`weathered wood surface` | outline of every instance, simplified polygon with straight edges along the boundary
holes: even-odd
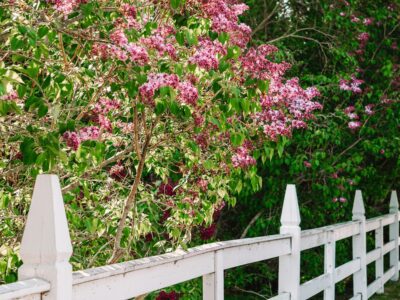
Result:
[[[187,251],[180,251],[142,259],[75,272],[73,276],[73,299],[125,299],[143,294],[175,284],[216,272],[219,280],[212,284],[208,282],[211,286],[221,290],[221,270],[276,257],[290,253],[290,237],[286,234],[266,237],[245,239],[223,242],[219,242],[192,248]],[[135,286],[133,282],[141,282]]]
[[[4,285],[0,285],[0,300],[11,299],[16,299],[18,298],[27,299],[26,297],[30,296],[32,300],[35,297],[39,299],[41,294],[50,290],[50,283],[41,279],[37,278],[31,278],[33,279],[23,280],[13,283]]]

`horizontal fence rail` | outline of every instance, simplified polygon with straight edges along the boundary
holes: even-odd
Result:
[[[356,192],[353,209],[353,221],[302,231],[300,227],[300,215],[295,185],[287,185],[282,212],[280,234],[268,236],[211,243],[192,248],[126,262],[73,272],[69,263],[72,250],[58,177],[54,175],[39,175],[36,181],[30,209],[22,240],[20,254],[24,264],[18,269],[19,281],[11,284],[0,285],[0,300],[7,299],[90,300],[127,299],[143,295],[176,284],[201,277],[203,281],[203,300],[224,300],[224,270],[273,258],[279,258],[279,271],[278,294],[270,300],[299,300],[308,299],[322,292],[324,299],[335,299],[335,284],[350,276],[353,276],[353,299],[367,299],[376,293],[383,293],[385,284],[390,280],[397,281],[399,277],[399,221],[400,217],[399,206],[396,192],[392,191],[389,208],[389,214],[366,220],[363,199],[360,191]],[[324,246],[324,273],[304,283],[300,283],[300,259],[302,251]],[[347,238],[352,238],[353,260],[336,267],[336,242]],[[367,232],[375,232],[375,248],[367,253],[366,242]],[[375,263],[375,280],[368,285],[366,267],[370,263]],[[384,269],[384,255],[390,255],[389,269]],[[384,229],[386,225],[389,229],[389,241],[384,243]]]

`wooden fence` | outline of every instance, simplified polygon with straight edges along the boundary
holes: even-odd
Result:
[[[36,181],[31,205],[22,241],[20,253],[23,263],[19,270],[19,282],[0,286],[0,299],[66,299],[99,300],[128,299],[195,278],[203,277],[203,300],[220,300],[224,298],[224,270],[251,263],[279,257],[279,286],[278,295],[270,299],[278,300],[289,299],[295,300],[307,299],[323,291],[324,299],[335,299],[335,284],[349,276],[353,276],[353,299],[367,299],[376,293],[383,293],[385,283],[390,280],[397,281],[399,276],[399,206],[395,190],[391,194],[389,214],[366,220],[361,190],[356,192],[353,209],[353,221],[309,230],[301,231],[299,209],[295,186],[287,185],[281,218],[280,234],[262,237],[236,240],[206,244],[185,251],[181,250],[161,255],[79,271],[73,272],[69,263],[72,249],[59,181],[56,175],[39,175]],[[316,278],[301,284],[300,277],[300,256],[302,251],[324,245],[324,273]],[[336,267],[336,242],[346,238],[352,238],[353,260]],[[366,233],[375,230],[375,249],[367,253],[366,240]],[[374,281],[368,285],[367,278],[367,266],[371,263],[375,263],[376,276]],[[384,243],[384,226],[389,226],[389,242]],[[384,257],[387,253],[390,257],[390,263],[385,271]]]

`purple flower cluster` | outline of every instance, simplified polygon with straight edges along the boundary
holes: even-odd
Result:
[[[120,10],[124,17],[126,24],[128,28],[133,28],[137,30],[139,30],[141,27],[139,23],[138,23],[136,19],[137,15],[137,11],[135,6],[126,3],[122,3]],[[123,23],[123,21],[120,22]]]
[[[125,46],[126,50],[129,54],[130,60],[137,63],[137,64],[142,66],[148,63],[149,59],[149,56],[145,48],[133,43],[129,43],[129,44]]]
[[[4,95],[0,96],[0,100],[9,101],[16,101],[20,98],[19,97],[16,91],[13,90],[8,93]]]
[[[127,45],[128,43],[128,39],[125,34],[123,30],[124,29],[118,29],[116,30],[110,34],[110,40],[115,44],[121,47],[123,47]]]
[[[109,112],[120,108],[121,106],[120,102],[119,101],[114,99],[110,99],[106,97],[101,97],[97,103],[95,105],[93,109],[93,112],[97,114],[105,114],[109,113]]]
[[[215,234],[217,226],[216,227],[216,223],[213,223],[209,226],[200,226],[199,233],[200,231],[200,238],[203,240],[208,240],[212,238]]]
[[[178,293],[174,291],[169,292],[161,291],[156,298],[156,300],[179,300],[180,297]]]
[[[360,119],[358,114],[354,111],[356,110],[354,106],[349,106],[344,109],[344,112],[350,120],[348,124],[348,126],[351,130],[355,130],[361,127],[362,125],[363,124],[359,121],[358,120]],[[369,104],[364,107],[364,113],[369,116],[373,115],[375,113],[373,110],[374,104]]]
[[[235,168],[246,168],[252,165],[256,165],[256,161],[249,153],[251,149],[251,145],[248,143],[244,143],[244,144],[236,149],[236,153],[232,156],[232,163]]]
[[[166,195],[168,196],[172,196],[176,195],[175,186],[176,188],[176,183],[174,183],[170,178],[167,183],[161,183],[158,189],[158,194]]]
[[[334,197],[332,201],[336,203],[336,202],[340,202],[343,203],[347,202],[347,199],[344,197]]]
[[[139,92],[144,102],[150,105],[154,105],[154,97],[155,93],[159,88],[168,86],[172,88],[177,89],[178,93],[177,99],[182,103],[191,105],[195,106],[197,102],[198,98],[198,92],[196,87],[189,81],[185,81],[179,82],[178,76],[174,74],[159,73],[155,74],[150,74],[146,83],[139,87]]]
[[[53,7],[60,13],[66,16],[71,13],[74,9],[82,3],[84,3],[87,1],[85,0],[48,0],[47,2],[55,6]]]
[[[127,172],[123,165],[120,163],[117,164],[111,167],[110,171],[109,169],[109,174],[111,177],[112,178],[118,181],[120,181],[127,177]]]
[[[276,78],[276,79],[281,77],[290,68],[290,64],[285,62],[281,63],[274,63],[265,57],[271,55],[278,51],[276,47],[272,45],[263,45],[256,48],[250,48],[245,55],[240,58],[241,66],[245,72],[251,77],[263,80]]]
[[[362,123],[358,121],[351,121],[348,123],[348,127],[353,130],[358,129],[360,126],[361,128]]]
[[[224,32],[229,34],[231,38],[230,43],[244,48],[249,41],[251,36],[251,29],[247,25],[242,23],[238,23],[239,19],[239,15],[243,14],[248,8],[248,6],[244,4],[231,4],[231,1],[221,0],[211,0],[209,1],[203,1],[203,10],[206,15],[206,17],[211,19],[212,23],[212,29],[217,32],[220,33]]]
[[[316,97],[321,93],[314,87],[311,87],[305,90],[300,86],[298,78],[293,78],[284,82],[280,79],[272,80],[269,89],[268,93],[263,95],[260,100],[263,110],[255,115],[257,122],[262,126],[267,137],[268,137],[272,140],[276,140],[278,136],[291,136],[293,129],[298,128],[306,128],[307,124],[304,122],[313,118],[314,111],[322,109],[322,104],[311,100]]]
[[[63,134],[63,137],[66,142],[67,146],[71,147],[73,150],[77,150],[80,144],[85,141],[90,140],[98,140],[100,136],[100,131],[98,127],[92,126],[88,126],[90,127],[85,127],[80,130],[78,131],[80,132],[74,132],[68,131]]]
[[[361,84],[365,82],[364,81],[356,78],[355,75],[351,75],[351,79],[350,80],[340,79],[339,84],[339,88],[342,90],[355,92],[353,93],[361,93],[362,91],[362,89],[360,87]]]
[[[176,49],[173,44],[175,41],[175,37],[172,35],[176,32],[172,27],[168,26],[164,26],[157,28],[156,32],[152,35],[148,37],[140,39],[140,42],[150,49],[155,49],[159,55],[163,56],[164,54],[168,54],[171,58],[175,60],[177,58]]]
[[[198,98],[198,93],[197,89],[192,83],[188,81],[183,81],[185,82],[180,82],[177,87],[178,92],[178,100],[185,104],[187,104],[195,106],[197,102]]]
[[[218,55],[226,55],[226,48],[217,40],[211,41],[209,38],[200,40],[199,45],[194,55],[188,59],[190,64],[195,64],[201,68],[208,71],[213,69],[217,69],[219,65],[218,59]]]
[[[145,103],[150,105],[154,105],[154,97],[155,93],[159,88],[168,86],[173,88],[177,88],[179,83],[179,77],[175,74],[160,73],[154,74],[156,73],[151,73],[148,77],[148,81],[144,84],[139,87],[139,92],[142,98]]]
[[[146,49],[134,43],[128,43],[123,45],[123,47],[116,45],[103,44],[99,43],[95,43],[92,47],[92,54],[97,57],[103,60],[110,59],[117,59],[125,62],[129,58],[133,62],[138,64],[142,66],[147,64],[149,60],[149,57]],[[125,41],[116,35],[114,38],[116,43],[121,43]]]

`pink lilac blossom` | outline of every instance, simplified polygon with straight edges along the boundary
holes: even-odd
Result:
[[[109,55],[112,57],[116,58],[121,61],[125,61],[128,59],[128,55],[127,55],[126,51],[125,51],[121,48],[117,46],[113,45],[109,45]]]
[[[157,28],[156,32],[150,36],[145,38],[141,38],[140,41],[142,44],[151,49],[155,49],[162,57],[164,54],[168,54],[171,58],[175,60],[177,58],[176,49],[173,43],[175,43],[175,39],[174,35],[175,31],[173,27],[169,26],[162,26]]]
[[[48,0],[47,2],[55,6],[53,7],[60,13],[66,16],[70,14],[74,9],[82,3],[83,3],[87,2],[83,0]]]
[[[239,19],[238,16],[242,14],[248,9],[248,6],[244,4],[231,4],[230,2],[223,0],[213,0],[209,1],[203,1],[203,11],[207,17],[211,19],[212,23],[212,28],[214,31],[219,33],[224,32],[228,33],[232,37],[229,43],[243,47],[247,44],[250,39],[250,35],[251,31],[247,25],[243,24],[238,24]]]
[[[375,112],[373,110],[374,105],[373,104],[369,104],[365,106],[365,113],[368,115],[373,115]]]
[[[366,18],[363,20],[363,24],[366,26],[372,25],[374,21],[374,19],[372,18]]]
[[[249,154],[250,150],[248,146],[245,143],[244,145],[239,147],[236,149],[236,153],[232,156],[232,163],[235,168],[246,168],[252,165],[256,165],[256,160]]]
[[[73,149],[73,150],[77,150],[81,142],[81,141],[78,134],[79,133],[73,132],[68,131],[63,134],[63,137],[66,142],[67,146]]]
[[[145,48],[142,47],[133,43],[128,43],[130,44],[126,45],[126,49],[129,54],[130,59],[135,62],[139,65],[143,66],[149,62],[149,56]]]
[[[183,81],[185,82],[180,82],[177,87],[178,92],[178,96],[177,99],[183,103],[195,106],[197,102],[198,98],[198,92],[196,87],[192,85],[193,84],[187,81]]]
[[[121,6],[122,13],[123,13],[125,17],[131,17],[135,19],[137,15],[137,11],[135,6],[134,5],[126,4],[128,3],[123,3]]]
[[[101,127],[99,128],[103,128],[109,132],[112,132],[112,124],[109,118],[103,115],[100,114],[94,118],[95,123],[96,123]]]
[[[89,140],[95,140],[99,139],[100,135],[100,132],[99,127],[93,126],[88,126],[90,127],[86,127],[82,128],[79,132],[79,135],[81,142]]]
[[[123,30],[124,29],[118,29],[116,30],[110,34],[110,40],[117,45],[121,47],[123,47],[127,45],[128,43],[128,39],[125,34]]]
[[[226,55],[226,49],[218,40],[212,41],[208,39],[201,39],[194,55],[189,58],[189,63],[195,64],[201,68],[208,71],[212,69],[217,69],[219,65],[218,59],[218,55]]]
[[[148,80],[146,83],[139,87],[139,92],[144,103],[151,105],[154,105],[154,99],[155,91],[162,87],[168,86],[173,88],[177,88],[179,83],[179,79],[176,74],[156,73],[158,74],[152,73],[148,76]]]
[[[365,81],[356,78],[354,75],[351,75],[351,79],[350,80],[340,79],[339,84],[339,88],[342,90],[355,92],[353,93],[361,93],[362,91],[362,90],[359,86]]]
[[[137,14],[136,7],[132,5],[125,3],[124,2],[121,6],[121,10],[123,15],[124,15],[128,28],[133,28],[137,30],[140,30],[142,26],[140,24],[136,19]]]
[[[121,132],[125,134],[131,134],[133,132],[134,128],[134,123],[130,122],[126,123],[119,120],[115,123],[116,128],[117,127],[120,128]]]
[[[199,127],[204,124],[205,119],[203,115],[195,111],[192,114],[192,116],[194,120],[195,125],[198,127]]]
[[[370,37],[370,36],[367,32],[364,32],[360,33],[357,37],[357,38],[360,43],[360,47],[361,49],[365,48],[366,45]]]
[[[101,97],[95,105],[93,109],[93,112],[97,114],[106,114],[110,112],[111,111],[119,109],[121,106],[120,102],[119,101],[114,99],[110,99],[106,97]]]
[[[322,104],[311,100],[319,95],[319,91],[313,87],[305,90],[300,87],[298,78],[293,78],[283,83],[281,79],[271,80],[268,93],[263,95],[260,100],[262,109],[262,112],[256,113],[255,116],[256,121],[262,126],[266,136],[272,140],[276,140],[278,136],[291,136],[293,128],[304,128],[308,125],[304,122],[313,118],[313,111],[322,109]]]
[[[196,183],[198,187],[199,187],[201,191],[206,192],[208,187],[208,181],[204,179],[200,178],[198,181],[197,179],[197,183]]]
[[[263,80],[270,80],[275,78],[276,79],[283,76],[286,71],[290,68],[290,64],[285,62],[279,63],[275,63],[266,58],[266,56],[270,56],[279,50],[276,47],[271,45],[263,45],[256,48],[250,48],[245,55],[240,58],[241,66],[245,72],[251,77]]]
[[[242,23],[237,26],[236,31],[230,32],[230,43],[234,45],[236,45],[242,48],[246,47],[247,43],[250,41],[251,37],[252,29],[247,25],[243,23]]]
[[[127,174],[126,170],[122,164],[118,163],[110,168],[109,173],[110,177],[118,181],[122,180],[127,177],[128,174]]]
[[[353,106],[349,106],[344,109],[345,114],[347,114],[347,115],[355,111],[355,107]]]
[[[144,65],[148,63],[149,59],[146,49],[133,43],[126,44],[123,49],[119,46],[115,45],[111,45],[96,43],[93,44],[91,53],[95,56],[103,60],[115,58],[122,61],[126,61],[129,58],[133,62],[139,65]]]
[[[356,23],[360,22],[360,19],[357,17],[353,15],[352,14],[350,18],[351,22]]]
[[[0,96],[0,100],[9,101],[16,101],[20,98],[19,97],[16,91],[13,90],[8,93],[4,95]]]
[[[88,126],[90,127],[86,127],[82,128],[79,132],[74,132],[68,131],[63,134],[63,137],[66,142],[67,146],[71,147],[73,150],[77,150],[80,144],[85,141],[90,140],[98,140],[100,136],[100,131],[98,127],[92,126]]]
[[[348,127],[353,130],[357,129],[362,126],[361,122],[357,121],[352,121],[348,123]]]
[[[355,113],[351,113],[347,114],[348,117],[353,120],[358,120],[359,118],[359,116]]]
[[[110,50],[109,46],[105,44],[96,43],[94,44],[93,44],[91,52],[94,56],[98,57],[103,60],[108,59],[110,56]]]
[[[194,139],[198,146],[203,150],[207,148],[209,143],[209,135],[208,133],[203,131],[195,136]]]
[[[176,50],[174,46],[172,44],[164,42],[162,37],[158,36],[150,36],[152,37],[144,38],[140,39],[141,43],[145,45],[149,48],[157,50],[160,55],[163,56],[164,54],[168,54],[172,59],[176,59],[177,57]]]

